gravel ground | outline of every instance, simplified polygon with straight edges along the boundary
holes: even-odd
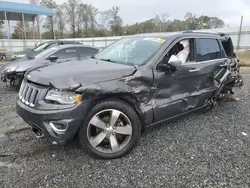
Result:
[[[246,81],[250,79],[250,69],[245,69],[241,72],[245,80],[245,86],[240,90],[236,90],[236,96],[240,98],[240,101],[223,103],[207,113],[197,112],[181,119],[164,124],[146,131],[142,136],[140,142],[133,152],[124,158],[108,161],[96,160],[86,155],[85,153],[75,141],[64,146],[53,145],[49,142],[45,140],[37,140],[29,129],[25,129],[26,125],[15,113],[14,104],[17,92],[8,90],[1,85],[0,88],[0,187],[102,187],[212,187],[250,187],[250,164],[250,102],[249,104],[250,83]],[[2,135],[3,131],[8,132],[6,137]]]

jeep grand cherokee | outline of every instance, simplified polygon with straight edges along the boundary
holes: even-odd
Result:
[[[67,63],[54,65],[27,72],[20,89],[16,108],[17,112],[33,129],[38,136],[45,136],[61,144],[72,139],[77,135],[80,143],[86,151],[94,157],[108,159],[121,157],[129,153],[135,146],[144,128],[200,109],[212,106],[219,98],[221,94],[232,92],[232,87],[242,85],[242,80],[239,71],[237,62],[233,52],[233,46],[230,37],[220,34],[210,33],[183,32],[179,33],[156,33],[136,35],[120,39],[95,55],[80,62],[76,61],[71,61]]]

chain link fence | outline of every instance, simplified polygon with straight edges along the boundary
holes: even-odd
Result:
[[[250,26],[246,26],[244,27],[231,27],[216,29],[203,30],[201,31],[216,32],[220,32],[229,34],[232,39],[235,49],[244,50],[250,50]],[[37,40],[27,39],[29,40],[12,39],[10,43],[9,44],[8,39],[1,39],[0,42],[0,48],[5,49],[9,52],[16,52],[21,51],[27,48],[32,48],[38,43],[44,42],[49,40],[44,40],[35,39]],[[58,40],[72,40],[80,42],[84,44],[90,45],[98,47],[104,47],[110,44],[123,37],[125,36],[117,36],[115,37],[105,37],[85,38],[79,38],[61,39]]]

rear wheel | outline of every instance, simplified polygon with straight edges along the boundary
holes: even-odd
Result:
[[[106,101],[98,104],[94,106],[88,115],[80,129],[79,134],[79,142],[89,154],[97,158],[105,159],[109,159],[122,157],[131,151],[135,146],[139,138],[141,130],[140,122],[138,116],[132,107],[125,103],[120,101]]]

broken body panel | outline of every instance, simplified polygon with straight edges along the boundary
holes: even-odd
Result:
[[[171,69],[164,71],[158,69],[158,65],[162,62],[164,57],[177,41],[187,38],[214,38],[219,41],[221,39],[221,35],[189,33],[183,33],[167,36],[166,41],[156,53],[145,64],[138,66],[119,64],[92,58],[85,59],[81,63],[73,61],[60,65],[54,65],[28,72],[24,81],[46,87],[48,89],[54,88],[63,91],[76,92],[74,93],[83,94],[83,102],[77,105],[85,105],[85,111],[82,116],[75,119],[83,119],[94,104],[109,98],[122,100],[130,104],[137,112],[143,125],[148,126],[204,107],[210,104],[213,98],[215,101],[222,92],[228,92],[227,84],[231,83],[230,88],[235,86],[235,83],[242,82],[240,77],[233,77],[231,65],[237,63],[234,58],[229,56],[214,60],[206,61],[199,63],[190,63],[184,64],[178,69]],[[51,110],[64,109],[70,111],[70,107],[66,106],[63,107],[56,104],[49,104]],[[38,103],[37,109],[44,110],[44,106],[48,105],[44,100],[45,93]],[[77,124],[71,132],[70,136],[62,140],[64,141],[69,140],[78,131],[80,124]],[[20,106],[18,101],[18,114],[22,117],[22,109],[24,105]],[[57,116],[55,115],[53,119],[60,119],[64,114]],[[141,37],[149,36],[157,37],[161,34],[153,35],[149,34]],[[25,121],[31,123],[30,119],[27,115]],[[220,42],[220,48],[224,48]],[[239,68],[235,68],[236,72]],[[71,120],[73,115],[70,115]]]

